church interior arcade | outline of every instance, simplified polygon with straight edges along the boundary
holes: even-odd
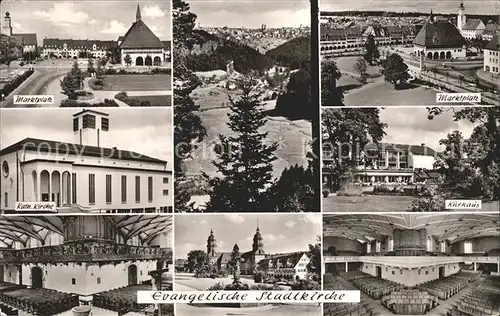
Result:
[[[498,315],[500,311],[500,237],[497,214],[360,214],[358,215],[328,215],[324,217],[323,255],[324,289],[339,290],[361,290],[361,302],[357,304],[325,304],[324,316],[363,315],[456,315],[462,316],[483,315]]]
[[[159,315],[168,316],[173,315],[173,304],[150,305],[137,303],[137,290],[172,290],[172,260],[171,235],[172,217],[163,215],[141,215],[131,216],[89,215],[85,216],[0,216],[0,310],[7,315],[69,316],[74,315]]]

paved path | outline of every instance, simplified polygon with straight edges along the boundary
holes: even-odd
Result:
[[[39,107],[39,105],[15,105],[13,102],[13,95],[38,95],[43,94],[47,86],[49,86],[53,81],[57,81],[59,77],[65,74],[65,70],[55,69],[43,69],[35,69],[35,72],[28,78],[17,88],[12,92],[0,106],[0,107],[4,108],[19,107]]]

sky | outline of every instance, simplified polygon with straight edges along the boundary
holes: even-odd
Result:
[[[366,0],[362,1],[344,0],[320,0],[320,11],[336,11],[359,10],[385,11],[400,12],[418,12],[429,13],[431,9],[436,13],[457,13],[460,0],[447,0],[443,1],[429,0],[418,1],[410,0]],[[500,1],[496,0],[463,0],[466,13],[475,14],[487,14],[489,15],[500,14]]]
[[[439,140],[445,138],[447,134],[455,130],[460,130],[464,137],[469,137],[472,132],[473,126],[468,120],[461,120],[457,122],[453,122],[453,111],[449,110],[431,120],[427,120],[427,111],[425,107],[388,107],[380,111],[380,117],[381,121],[389,125],[385,130],[387,134],[382,141],[386,142],[415,145],[419,145],[423,143],[435,150],[440,148],[439,144]]]
[[[317,243],[317,236],[321,236],[321,214],[215,214],[207,215],[203,214],[181,215],[176,215],[174,223],[175,245],[175,259],[186,259],[189,251],[196,250],[206,250],[206,242],[212,228],[217,242],[216,252],[231,252],[234,244],[238,244],[241,253],[252,250],[252,242],[258,222],[263,240],[265,252],[269,254],[278,253],[284,253],[308,250],[308,245]]]
[[[107,139],[108,147],[115,147],[119,149],[132,151],[168,162],[167,166],[173,167],[172,146],[172,121],[171,108],[164,107],[160,108],[98,108],[94,110],[109,114],[109,129]],[[2,149],[28,137],[42,139],[72,143],[80,142],[74,136],[72,123],[73,115],[81,111],[83,109],[61,108],[41,108],[39,109],[2,109],[0,113],[0,141]]]
[[[310,26],[310,4],[308,0],[254,0],[250,1],[246,0],[219,0],[215,1],[205,0],[187,0],[191,8],[191,12],[197,14],[197,22],[203,27],[221,27],[225,26],[230,27],[260,28],[262,24],[266,24],[268,28]]]
[[[146,24],[160,40],[171,40],[171,8],[170,1],[159,0],[153,1],[96,1],[90,0],[68,1],[60,1],[7,0],[0,3],[2,23],[5,12],[9,11],[12,21],[13,33],[37,33],[38,45],[42,45],[43,38],[78,39],[109,40],[116,40],[125,34],[135,20],[137,3],[140,3],[142,19]]]

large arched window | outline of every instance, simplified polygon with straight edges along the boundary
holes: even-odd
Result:
[[[430,252],[432,251],[432,240],[430,236],[428,236],[427,241],[427,251]]]
[[[388,251],[393,251],[394,245],[394,241],[392,237],[390,237],[388,245]]]

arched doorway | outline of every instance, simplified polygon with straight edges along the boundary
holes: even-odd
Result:
[[[3,283],[4,281],[4,265],[0,265],[0,282]]]
[[[148,66],[152,66],[152,60],[151,56],[147,56],[145,59],[145,65]]]
[[[439,55],[440,59],[445,59],[445,52],[440,52],[440,57]]]
[[[380,279],[382,278],[382,267],[380,266],[376,266],[376,277]]]
[[[451,52],[449,51],[447,52],[446,53],[446,59],[451,59],[452,57]]]
[[[299,281],[300,279],[301,278],[297,275],[295,279],[297,280],[295,281]]]
[[[130,265],[128,268],[128,285],[136,285],[137,283],[137,266],[135,265]]]
[[[60,187],[61,177],[59,172],[58,171],[54,171],[53,173],[52,171],[51,182],[51,201],[55,202],[56,203],[56,207],[60,207],[61,200]]]
[[[62,199],[62,205],[70,205],[71,201],[71,185],[70,174],[68,171],[64,171],[62,175],[62,193],[61,191]]]
[[[37,266],[31,268],[31,286],[34,290],[35,289],[43,288],[43,272],[41,268]]]
[[[434,58],[433,57],[432,53],[430,52],[427,53],[427,58],[430,59]]]
[[[154,65],[157,66],[161,66],[161,58],[157,56],[155,57],[154,58]]]
[[[142,66],[144,65],[144,61],[142,57],[140,56],[136,58],[136,60],[135,65],[138,66]]]
[[[46,202],[50,201],[50,175],[48,171],[47,170],[43,170],[40,174],[40,185],[41,201]]]

